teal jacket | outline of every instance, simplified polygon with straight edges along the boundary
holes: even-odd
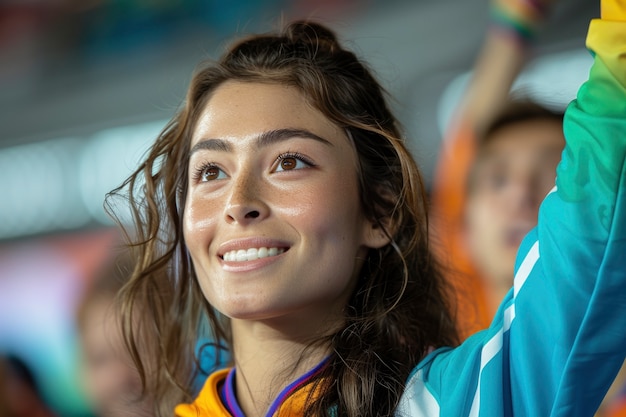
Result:
[[[547,416],[588,417],[594,414],[626,356],[626,0],[603,0],[603,18],[592,21],[586,42],[595,60],[589,79],[580,89],[577,98],[567,109],[564,122],[566,145],[557,173],[556,185],[540,207],[538,225],[522,242],[517,260],[514,287],[506,297],[489,328],[472,336],[457,348],[441,348],[428,355],[412,372],[396,412],[397,417],[542,417]],[[210,379],[195,404],[178,406],[177,416],[229,415],[221,401],[216,384]],[[226,378],[226,370],[215,378]]]
[[[564,129],[567,144],[557,171],[556,185],[540,207],[538,225],[523,241],[518,256],[514,286],[503,302],[490,328],[471,337],[456,349],[444,348],[434,351],[419,364],[411,375],[397,411],[396,416],[486,417],[497,416],[592,416],[599,405],[626,356],[626,0],[603,1],[603,18],[592,21],[586,43],[595,59],[590,76],[566,111]]]

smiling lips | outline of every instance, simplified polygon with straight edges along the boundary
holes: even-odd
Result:
[[[229,262],[240,262],[251,261],[264,258],[275,256],[282,254],[285,250],[284,248],[270,247],[271,248],[263,247],[258,248],[252,248],[246,249],[234,250],[224,253],[223,260]]]

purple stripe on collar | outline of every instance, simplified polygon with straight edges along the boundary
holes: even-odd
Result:
[[[329,361],[328,356],[312,369],[307,372],[283,389],[273,402],[265,416],[272,417],[289,396],[312,380],[315,376],[321,372]],[[220,396],[224,404],[233,417],[246,417],[238,404],[235,392],[235,383],[236,371],[234,367],[228,373],[220,392]]]
[[[315,376],[321,372],[329,361],[329,357],[327,357],[312,369],[294,381],[286,387],[277,397],[273,402],[268,411],[265,417],[272,417],[276,411],[277,411],[287,398],[300,388],[305,385],[312,380]]]
[[[234,367],[228,372],[222,391],[222,396],[226,407],[233,417],[245,417],[245,416],[238,403],[236,398],[235,391],[235,375],[236,371]]]

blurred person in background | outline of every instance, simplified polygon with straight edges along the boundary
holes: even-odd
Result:
[[[553,111],[532,101],[524,99],[506,99],[501,103],[503,107],[483,130],[465,131],[444,142],[443,156],[438,167],[433,189],[432,218],[436,240],[441,246],[437,247],[437,253],[449,272],[463,301],[462,310],[473,308],[472,314],[460,314],[460,326],[466,334],[488,326],[498,306],[512,285],[517,248],[524,237],[536,224],[540,203],[554,185],[556,169],[565,143],[562,129],[563,113]]]
[[[556,169],[565,145],[562,129],[563,113],[554,112],[531,101],[517,100],[504,105],[504,109],[477,140],[477,150],[469,175],[464,178],[467,196],[463,219],[465,240],[470,257],[474,260],[483,281],[489,315],[493,316],[500,303],[513,284],[513,273],[518,246],[529,231],[536,226],[539,206],[554,184]]]
[[[539,204],[554,184],[555,172],[564,144],[562,115],[529,100],[511,98],[510,93],[511,86],[524,65],[536,35],[552,5],[553,0],[545,0],[533,3],[510,0],[493,0],[490,7],[491,24],[476,63],[471,80],[443,141],[433,183],[431,220],[436,252],[443,264],[448,267],[460,301],[458,315],[462,334],[466,336],[489,325],[497,307],[511,286],[517,246],[526,233],[536,224]]]
[[[129,253],[123,253],[118,256],[114,256],[103,265],[83,296],[78,308],[77,321],[82,353],[82,378],[86,393],[98,417],[152,416],[152,402],[148,396],[143,395],[139,375],[123,344],[123,338],[120,330],[118,310],[115,302],[116,296],[132,272],[133,265]]]
[[[139,374],[125,347],[120,325],[120,306],[116,300],[118,293],[127,281],[134,267],[132,253],[128,250],[111,248],[112,253],[100,268],[81,298],[77,312],[77,324],[82,354],[81,359],[82,380],[86,394],[97,417],[153,416],[153,400],[142,392]],[[210,339],[200,338],[197,343],[196,356],[193,360],[195,380],[193,389],[198,391],[214,367],[227,361],[228,357],[225,353],[218,357],[216,345]],[[141,326],[141,319],[136,319],[136,325]]]
[[[34,376],[27,364],[17,356],[10,354],[0,355],[0,417],[56,417],[43,399]]]
[[[554,1],[523,2],[497,0],[491,3],[492,26],[488,32],[467,90],[443,143],[432,191],[432,229],[438,257],[446,267],[456,292],[458,302],[457,319],[463,336],[467,336],[480,329],[488,327],[506,293],[511,290],[518,246],[523,238],[537,223],[540,204],[554,185],[556,171],[565,143],[563,131],[563,112],[554,110],[532,100],[510,95],[511,87],[525,64],[535,37]],[[622,369],[596,416],[626,416],[625,386],[626,371]]]

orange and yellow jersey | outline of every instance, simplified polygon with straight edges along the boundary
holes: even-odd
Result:
[[[202,417],[206,416],[217,417],[221,416],[230,417],[246,417],[236,400],[235,389],[236,367],[218,371],[210,375],[204,385],[196,399],[190,404],[182,404],[177,406],[175,410],[175,417]],[[305,404],[314,396],[313,390],[318,386],[315,382],[317,376],[324,368],[328,360],[327,359],[285,387],[275,399],[266,413],[266,417],[303,417]]]

